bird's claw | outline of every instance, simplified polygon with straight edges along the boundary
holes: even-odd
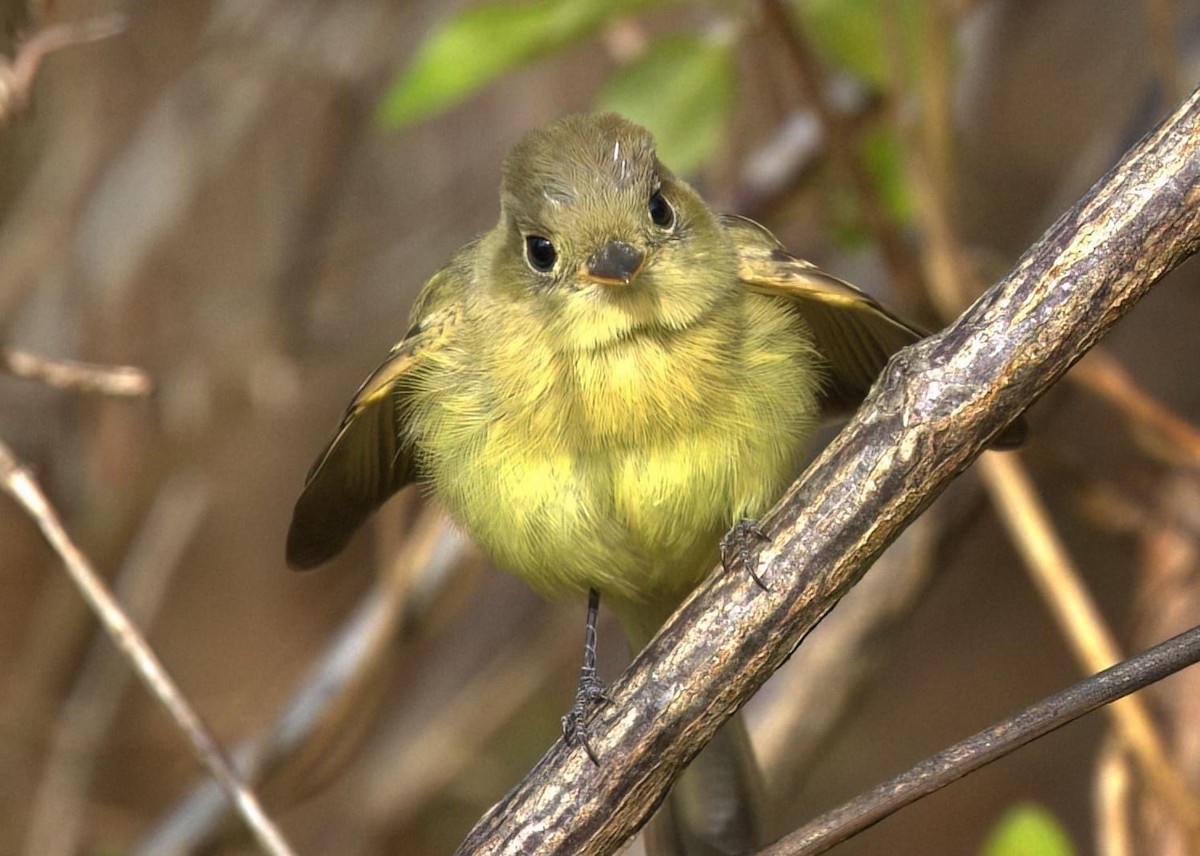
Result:
[[[757,551],[751,542],[758,541],[760,549],[764,542],[770,542],[770,536],[760,528],[754,519],[741,519],[721,538],[720,546],[722,567],[728,572],[730,570],[731,556],[735,550],[743,565],[754,581],[763,590],[768,592],[769,588],[754,568]]]
[[[561,720],[563,737],[569,746],[581,745],[588,757],[594,765],[599,766],[599,760],[588,739],[587,723],[597,710],[609,701],[604,683],[593,675],[585,675],[581,677],[572,708]]]

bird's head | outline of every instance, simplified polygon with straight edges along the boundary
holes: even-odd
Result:
[[[567,117],[524,136],[505,159],[501,196],[501,220],[493,236],[489,282],[507,291],[501,298],[528,303],[544,316],[567,348],[597,347],[649,330],[683,328],[696,320],[734,283],[734,252],[721,226],[700,197],[658,160],[653,137],[643,128],[613,113]]]

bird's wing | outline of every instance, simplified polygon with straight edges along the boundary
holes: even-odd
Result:
[[[804,319],[813,337],[816,349],[825,361],[828,374],[821,394],[825,416],[843,415],[853,411],[861,403],[893,353],[923,338],[924,333],[901,320],[859,289],[822,271],[811,263],[790,255],[766,229],[748,218],[723,214],[721,223],[731,235],[738,252],[739,278],[748,288],[762,293],[787,298]]]
[[[458,304],[453,303],[429,310],[391,351],[387,359],[362,384],[345,413],[335,434],[308,474],[302,494],[297,501],[287,539],[286,554],[288,565],[296,569],[307,569],[323,563],[341,551],[355,531],[387,499],[414,480],[416,474],[415,457],[405,426],[408,418],[408,380],[424,358],[450,341],[459,316]],[[438,287],[432,279],[425,292]]]

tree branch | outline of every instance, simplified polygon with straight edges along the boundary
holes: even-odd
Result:
[[[1104,705],[1109,704],[1200,661],[1200,627],[1195,627],[1036,703],[990,727],[930,757],[913,768],[812,821],[759,853],[755,856],[812,856],[825,852],[917,800]]]
[[[154,390],[153,381],[147,373],[133,366],[107,366],[62,359],[56,360],[6,346],[0,345],[0,370],[17,377],[39,381],[54,388],[123,397],[148,397]]]
[[[274,823],[265,813],[258,798],[239,777],[217,742],[151,648],[84,555],[70,539],[54,510],[31,474],[4,444],[0,442],[0,492],[10,495],[36,523],[46,540],[63,562],[69,576],[100,621],[102,627],[151,693],[162,706],[188,740],[193,753],[222,787],[262,849],[273,856],[291,856],[293,851]]]
[[[602,764],[594,767],[582,751],[557,742],[524,781],[482,819],[460,848],[459,853],[612,853],[651,813],[677,775],[732,712],[745,703],[893,539],[984,449],[988,442],[1046,390],[1163,276],[1200,246],[1200,90],[1141,141],[1031,248],[1010,274],[944,331],[896,355],[865,406],[763,522],[775,538],[758,554],[757,573],[771,588],[764,593],[736,561],[729,573],[717,572],[684,604],[611,689],[611,701],[592,721],[590,734]]]
[[[12,62],[0,56],[0,127],[27,107],[36,75],[44,59],[50,54],[66,47],[102,40],[123,32],[128,25],[124,14],[114,13],[73,24],[65,24],[44,29],[23,42]]]

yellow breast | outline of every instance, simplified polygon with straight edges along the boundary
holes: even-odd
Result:
[[[450,351],[429,370],[412,403],[422,469],[436,496],[498,563],[548,593],[593,588],[622,601],[676,601],[689,591],[710,567],[719,538],[737,519],[762,515],[793,476],[816,416],[818,383],[808,336],[797,316],[776,298],[740,292],[736,299],[686,330],[645,332],[605,348],[567,354],[557,351],[533,327]]]

